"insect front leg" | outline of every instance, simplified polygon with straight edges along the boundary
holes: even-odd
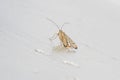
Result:
[[[58,33],[56,33],[51,37],[49,39],[50,41],[54,40],[58,37]]]

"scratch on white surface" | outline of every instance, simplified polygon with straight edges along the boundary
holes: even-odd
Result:
[[[48,55],[44,50],[40,49],[34,49],[35,52],[45,55]]]
[[[75,63],[71,61],[64,60],[63,63],[70,65],[77,67],[80,67],[79,64]]]
[[[75,63],[71,61],[63,60],[65,61],[61,61],[65,64],[66,64],[76,67],[80,67],[79,64]],[[45,55],[47,55],[48,57],[48,55],[44,50],[40,49],[35,49],[35,52]]]
[[[35,51],[40,53],[43,54],[46,52],[41,49],[35,49]]]

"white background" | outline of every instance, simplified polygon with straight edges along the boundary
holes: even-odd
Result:
[[[0,0],[0,80],[120,80],[120,0]],[[75,41],[78,46],[78,50],[74,53],[55,51],[53,48],[53,43],[50,42],[48,38],[52,36],[54,33],[59,32],[55,25],[46,19],[47,17],[53,20],[59,25],[61,25],[65,22],[69,22],[71,24],[66,24],[62,29]],[[39,52],[35,52],[35,49],[43,50],[46,54],[50,54],[50,56],[39,54]],[[79,68],[74,65],[68,64],[70,65],[64,63],[64,60],[71,61],[75,64],[79,65]],[[85,46],[88,45],[89,47]]]

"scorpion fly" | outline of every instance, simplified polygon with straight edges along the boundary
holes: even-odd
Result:
[[[60,29],[57,24],[53,21],[51,19],[47,18],[49,21],[56,25],[59,30],[59,33],[58,31],[57,35],[62,43],[62,45],[66,48],[72,48],[77,49],[78,48],[74,41],[62,30],[62,28],[65,24],[69,24],[68,23],[64,23],[61,27]]]

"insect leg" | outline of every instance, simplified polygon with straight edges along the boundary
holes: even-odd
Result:
[[[49,38],[50,41],[55,40],[57,38],[58,34],[59,33],[55,33],[52,37]]]

